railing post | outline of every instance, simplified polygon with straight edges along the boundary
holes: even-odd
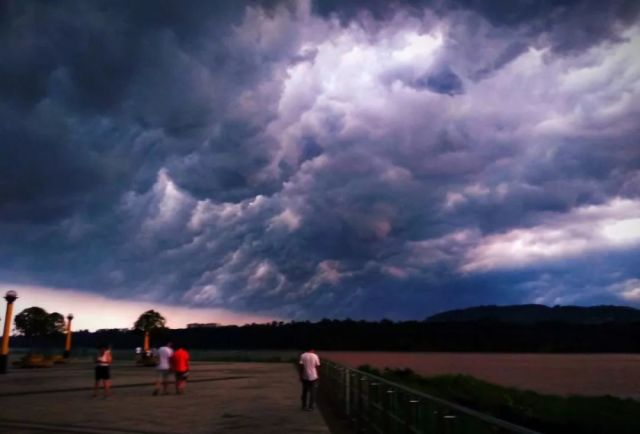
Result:
[[[374,431],[378,432],[382,432],[380,427],[381,421],[381,414],[379,402],[379,389],[380,383],[374,382],[370,382],[368,390],[368,402],[370,425],[374,427]]]
[[[350,403],[351,394],[350,381],[350,371],[347,367],[345,370],[344,378],[345,382],[345,412],[347,416],[349,416],[351,412]]]
[[[356,432],[360,433],[364,431],[363,428],[363,410],[362,387],[362,383],[360,380],[360,374],[355,373],[355,387],[356,395],[355,397],[357,409],[356,412]]]
[[[417,405],[420,401],[413,399],[409,399],[408,403],[406,431],[409,434],[413,434],[417,431],[414,429],[417,425],[416,420],[417,422]]]
[[[394,390],[390,389],[386,391],[384,401],[385,399],[385,433],[391,433],[395,432],[394,420],[392,416],[393,408]]]
[[[454,431],[454,425],[456,421],[457,417],[454,415],[448,414],[443,416],[444,428],[444,434],[452,434]]]
[[[368,385],[367,388],[367,395],[365,398],[365,386],[367,378],[363,376],[359,377],[360,401],[360,413],[362,417],[364,430],[362,431],[367,433],[370,421],[368,397]]]

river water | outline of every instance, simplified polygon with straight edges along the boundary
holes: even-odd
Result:
[[[370,352],[321,352],[320,356],[351,367],[355,367],[366,364],[376,367],[409,368],[422,375],[429,376],[444,374],[466,374],[492,383],[545,393],[563,395],[585,395],[589,396],[610,395],[640,399],[640,354],[514,354],[492,353],[438,353]]]

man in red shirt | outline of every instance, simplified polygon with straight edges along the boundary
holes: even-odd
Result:
[[[177,348],[173,355],[172,360],[172,367],[175,374],[175,385],[177,394],[183,394],[186,386],[186,381],[188,377],[190,365],[189,364],[190,356],[186,349],[182,346],[177,346]]]

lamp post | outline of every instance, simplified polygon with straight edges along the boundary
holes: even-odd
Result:
[[[14,302],[17,298],[17,292],[12,290],[8,290],[4,298],[7,302],[3,334],[2,343],[0,354],[0,374],[7,373],[9,350],[9,345],[10,329],[13,318],[12,311]]]
[[[65,358],[69,358],[71,349],[72,333],[71,324],[74,317],[73,313],[69,313],[66,318],[68,319],[67,326],[66,337],[65,350],[63,354],[64,359]]]
[[[149,331],[145,329],[144,333],[143,350],[145,355],[148,354],[148,353],[150,349],[150,340]]]

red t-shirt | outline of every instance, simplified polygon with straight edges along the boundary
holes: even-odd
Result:
[[[187,351],[183,349],[179,349],[174,352],[173,357],[173,370],[176,372],[185,372],[189,370],[189,355]]]

